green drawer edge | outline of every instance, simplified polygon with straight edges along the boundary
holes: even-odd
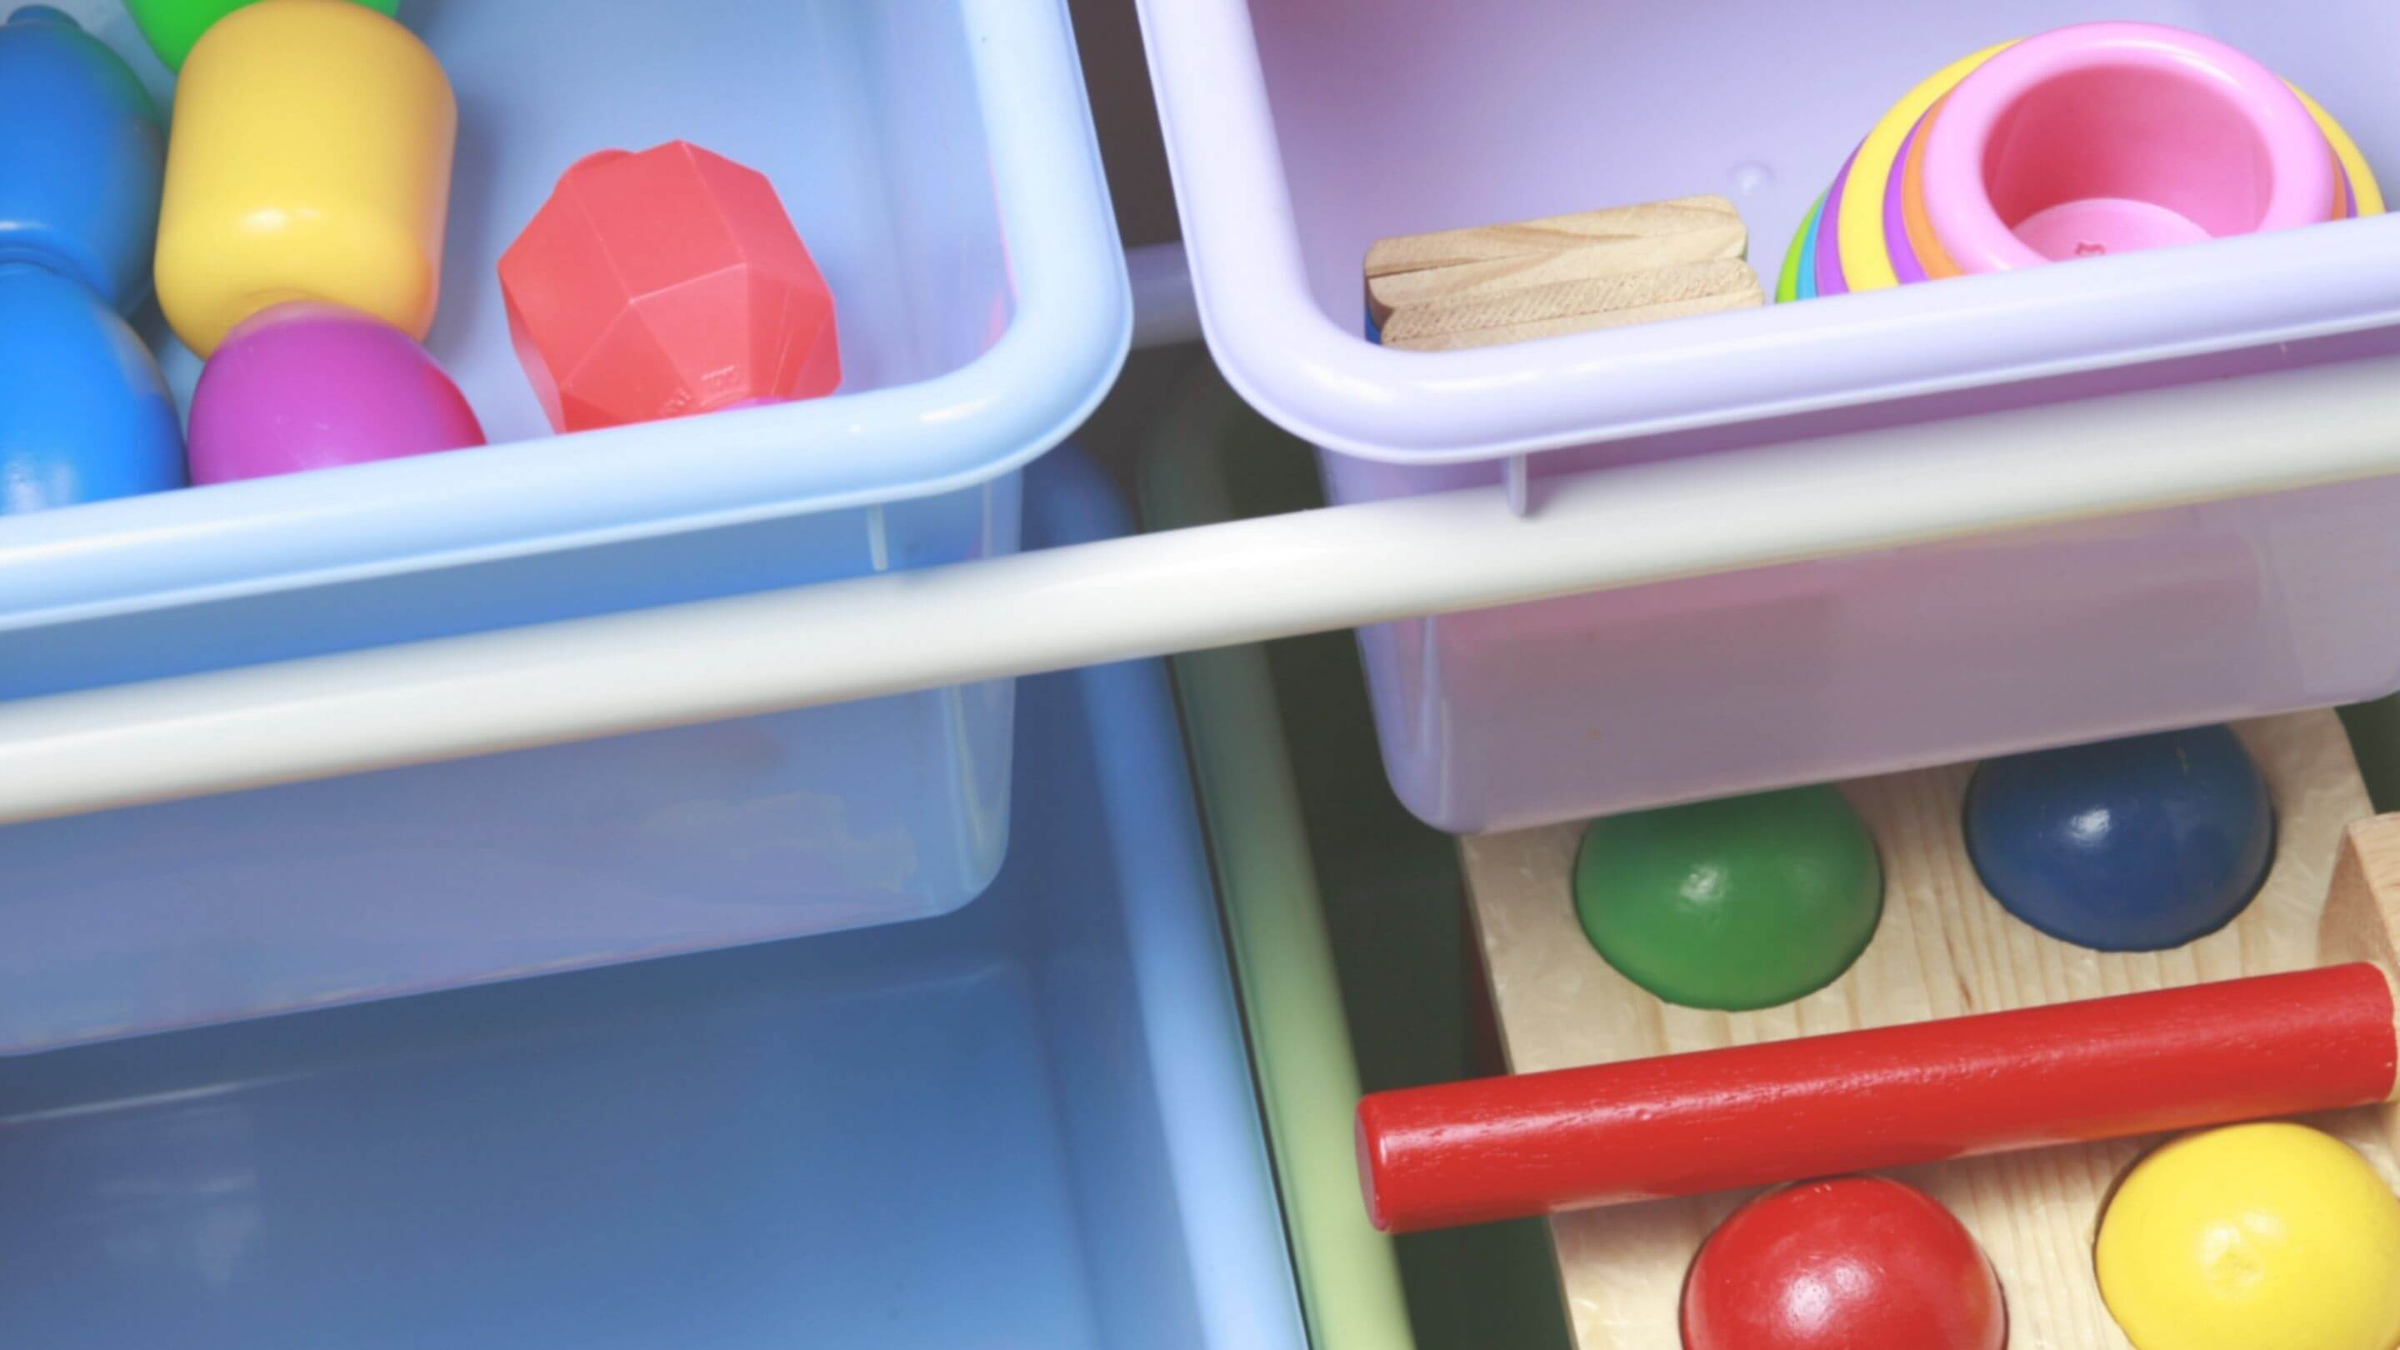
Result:
[[[1367,1223],[1357,1181],[1352,1120],[1361,1090],[1452,1080],[1482,1071],[1468,1045],[1471,987],[1453,842],[1408,817],[1385,784],[1352,638],[1332,635],[1178,656],[1172,664],[1218,880],[1304,1310],[1315,1350],[1545,1350],[1570,1344],[1548,1242],[1538,1220],[1391,1240]],[[1146,527],[1158,530],[1321,504],[1308,450],[1257,417],[1204,365],[1171,402],[1140,459],[1136,477]]]

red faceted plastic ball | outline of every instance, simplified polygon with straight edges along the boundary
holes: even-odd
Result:
[[[2007,1340],[2006,1304],[1995,1273],[1974,1239],[1949,1211],[1919,1190],[1878,1177],[1850,1177],[1791,1186],[1764,1194],[1732,1214],[1705,1242],[1687,1277],[1681,1312],[1686,1350],[2003,1350]]]
[[[678,140],[638,153],[602,151],[575,163],[500,261],[499,271],[512,338],[553,427],[562,432],[694,414],[749,403],[819,396],[840,383],[833,297],[765,176],[699,147]]]

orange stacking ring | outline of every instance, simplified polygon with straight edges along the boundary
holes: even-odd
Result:
[[[1928,279],[1958,277],[1962,273],[1943,248],[1925,211],[1922,192],[1924,147],[1947,96],[1928,110],[1918,127],[1902,170],[1902,206],[1908,244]]]

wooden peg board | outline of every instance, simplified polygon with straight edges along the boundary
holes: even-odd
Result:
[[[1980,884],[1963,846],[1962,805],[1971,764],[1858,780],[1841,787],[1877,840],[1885,876],[1885,910],[1874,942],[1846,976],[1796,1004],[1734,1015],[1667,1006],[1611,969],[1583,935],[1572,904],[1571,871],[1582,827],[1566,825],[1465,838],[1461,846],[1471,905],[1510,1069],[1531,1072],[2308,968],[2319,964],[2319,928],[2342,829],[2371,812],[2343,727],[2331,712],[2310,712],[2235,725],[2271,788],[2279,823],[2277,858],[2260,895],[2232,926],[2170,953],[2099,954],[2049,938],[2010,917]],[[1948,1204],[1978,1237],[2000,1273],[2010,1307],[2011,1350],[2131,1350],[2100,1299],[2090,1257],[2104,1196],[2115,1179],[2153,1140],[2129,1140],[1907,1168],[1894,1173]],[[1579,1350],[1680,1350],[1676,1314],[1683,1274],[1703,1239],[1745,1195],[1733,1194],[1581,1212],[1550,1221],[1564,1292]],[[2391,1183],[2400,1179],[2377,1109],[2314,1120],[2360,1149]]]

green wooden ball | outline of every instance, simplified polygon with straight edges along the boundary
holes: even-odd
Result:
[[[1665,1002],[1733,1012],[1789,1003],[1834,981],[1858,958],[1874,935],[1882,910],[1882,877],[1873,839],[1846,800],[1831,787],[1808,787],[1659,809],[1598,820],[1584,834],[1574,871],[1575,903],[1583,929],[1602,957],[1623,974]]]

